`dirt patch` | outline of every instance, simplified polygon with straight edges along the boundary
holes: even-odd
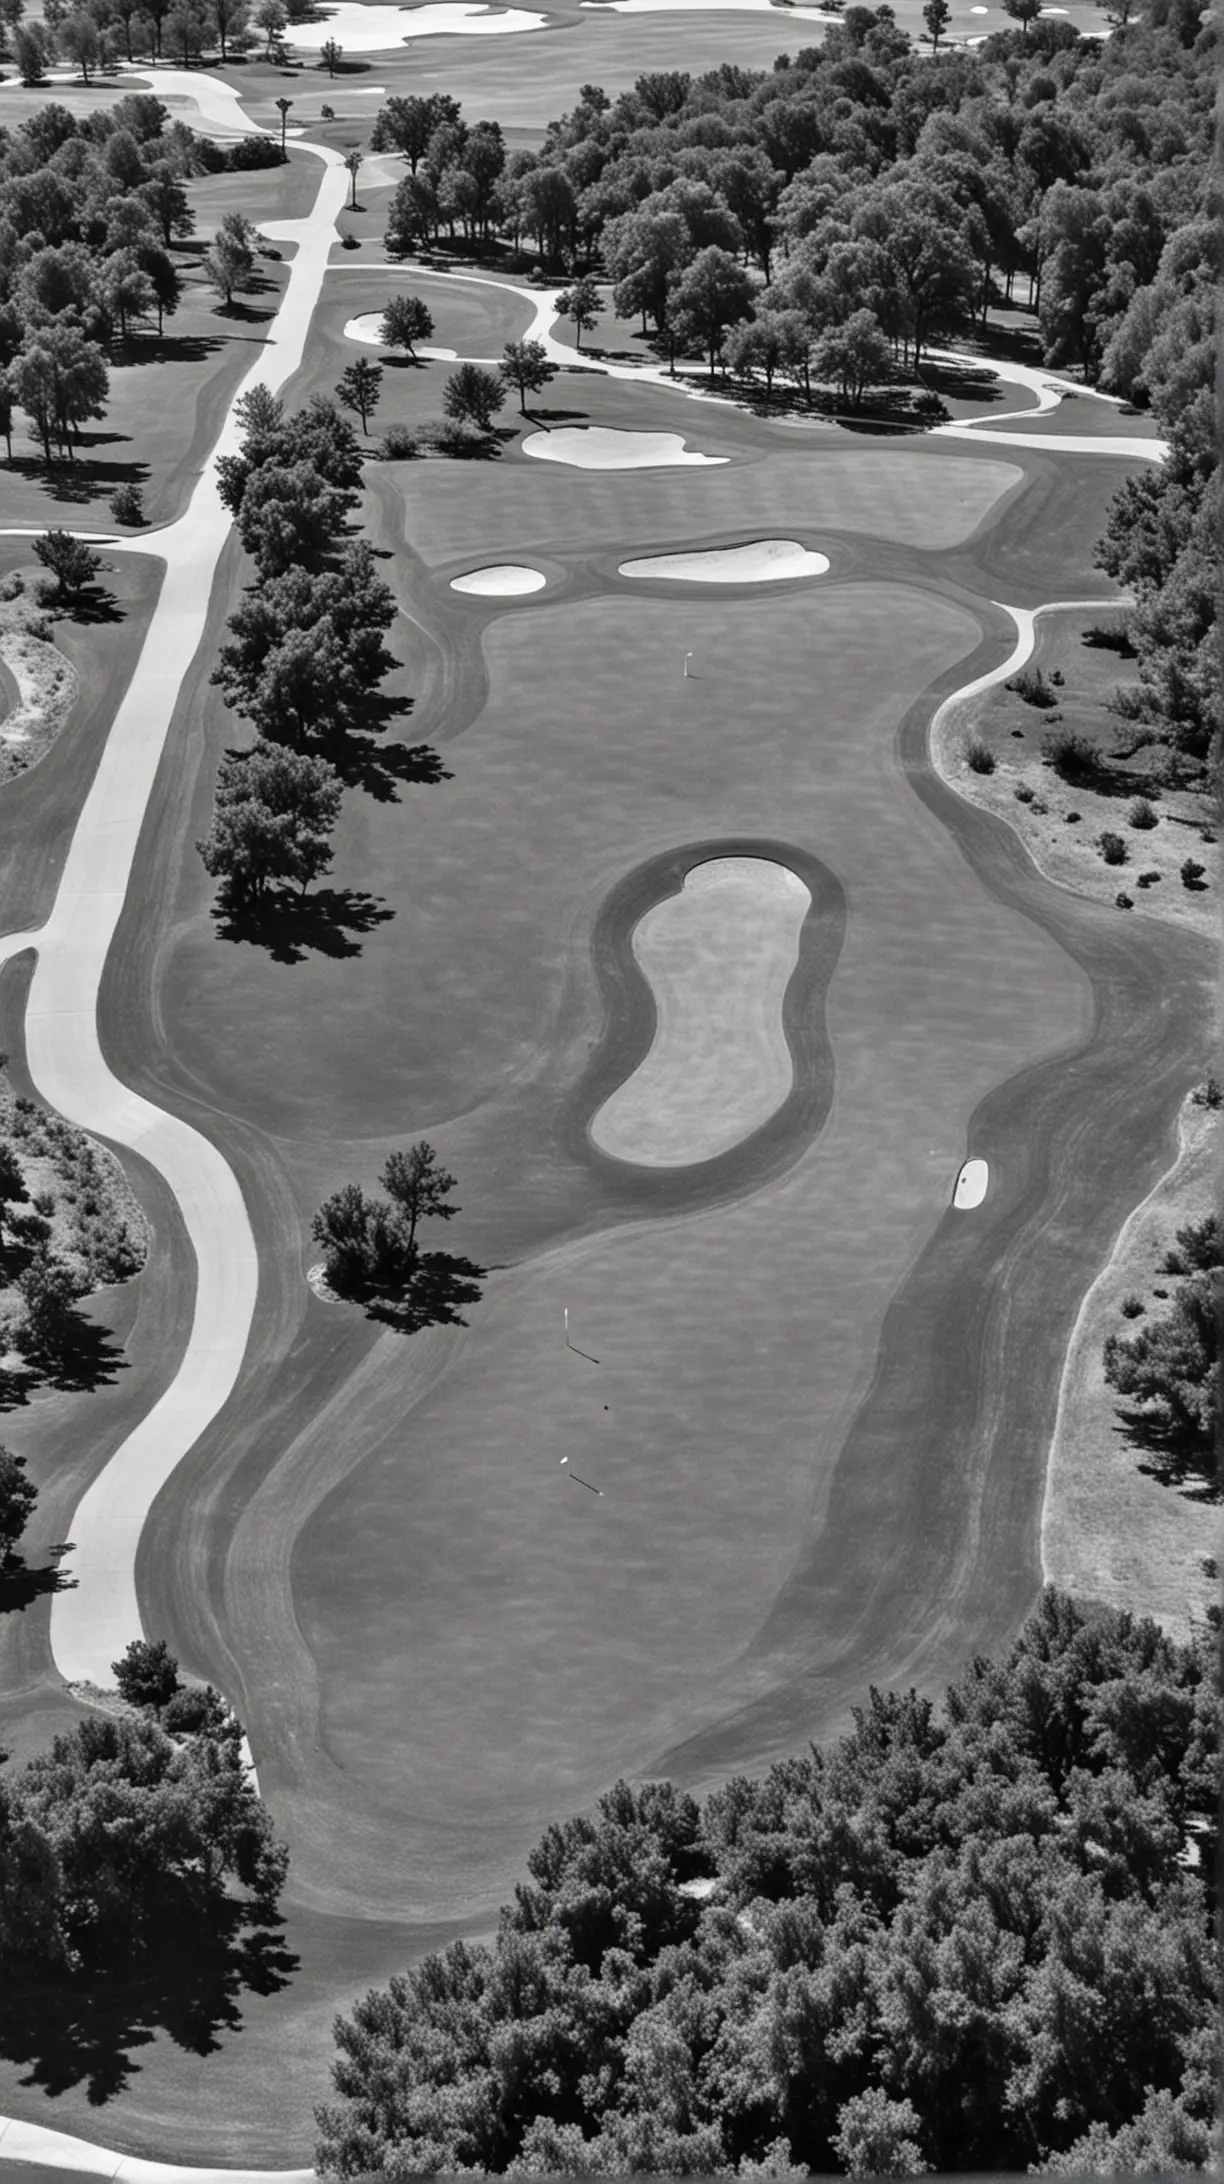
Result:
[[[1201,1482],[1162,1484],[1127,1437],[1117,1417],[1117,1398],[1104,1379],[1103,1348],[1107,1334],[1127,1329],[1120,1303],[1132,1294],[1151,1312],[1160,1312],[1162,1301],[1154,1291],[1171,1286],[1158,1267],[1178,1228],[1203,1217],[1215,1201],[1220,1135],[1219,1114],[1187,1100],[1180,1114],[1178,1159],[1126,1221],[1107,1265],[1085,1298],[1068,1353],[1050,1458],[1042,1540],[1045,1578],[1056,1586],[1152,1617],[1179,1640],[1188,1637],[1192,1615],[1200,1619],[1214,1592],[1203,1563],[1219,1551],[1219,1511]]]
[[[1122,631],[1120,610],[1105,605],[1098,611],[1042,617],[1030,669],[1051,704],[1033,704],[1016,689],[999,685],[949,716],[932,738],[932,757],[940,773],[961,795],[1011,823],[1045,877],[1093,900],[1116,905],[1120,916],[1142,911],[1212,937],[1218,922],[1217,856],[1208,801],[1194,790],[1168,787],[1157,779],[1158,748],[1134,749],[1136,731],[1109,710],[1113,692],[1136,681],[1130,657],[1097,637]],[[1042,755],[1046,735],[1063,730],[1082,737],[1108,759],[1099,776],[1068,783]],[[1204,867],[1200,881],[1187,888],[1180,873],[1186,859]],[[1101,837],[1117,837],[1123,861],[1106,863]],[[1135,825],[1146,803],[1149,821]]]
[[[12,684],[13,700],[0,723],[0,783],[14,779],[39,761],[55,740],[67,720],[78,693],[78,681],[74,668],[51,639],[51,624],[24,600],[16,599],[0,604],[0,659]]]

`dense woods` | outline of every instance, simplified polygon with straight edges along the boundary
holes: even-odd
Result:
[[[1219,2054],[1212,1919],[1219,1779],[1213,1630],[1185,1647],[1123,1614],[1085,1612],[1050,1590],[1004,1661],[976,1660],[937,1709],[914,1693],[871,1693],[847,1738],[695,1800],[666,1784],[615,1788],[593,1813],[547,1829],[490,1948],[455,1942],[337,2020],[336,2099],[320,2112],[319,2170],[329,2176],[494,2170],[516,2174],[899,2174],[946,2168],[1183,2169],[1208,2161]]]

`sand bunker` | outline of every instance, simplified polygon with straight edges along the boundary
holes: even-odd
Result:
[[[492,35],[537,29],[546,23],[545,15],[514,7],[497,9],[469,0],[427,0],[427,4],[408,9],[377,4],[363,5],[360,0],[326,0],[318,21],[290,25],[286,42],[299,49],[318,50],[333,36],[346,54],[391,50],[405,40],[434,35]]]
[[[343,330],[346,339],[378,347],[384,347],[380,331],[384,314],[380,311],[361,314],[347,322]],[[417,343],[414,354],[423,359],[455,361],[458,354],[451,348]]]
[[[748,857],[705,861],[690,870],[681,889],[643,915],[632,935],[633,953],[653,992],[657,1014],[654,1041],[639,1067],[598,1110],[590,1134],[603,1152],[647,1167],[674,1167],[705,1161],[729,1150],[764,1124],[792,1090],[793,1065],[782,1022],[783,998],[797,959],[800,932],[812,900],[807,886],[791,869],[770,860]]]
[[[526,565],[502,564],[479,568],[452,580],[450,588],[461,593],[478,596],[516,596],[537,592],[545,586],[547,579],[543,572]]]
[[[630,560],[619,565],[619,574],[631,578],[658,578],[689,582],[722,583],[761,583],[816,576],[827,572],[830,562],[825,555],[807,550],[794,540],[766,539],[734,547],[680,553]]]
[[[959,1210],[970,1210],[980,1205],[985,1198],[988,1182],[988,1163],[982,1158],[973,1158],[964,1163],[958,1175],[954,1191],[953,1206]]]
[[[628,469],[682,465],[722,464],[730,459],[685,450],[684,436],[674,433],[650,433],[599,427],[565,427],[549,432],[535,432],[522,441],[523,452],[536,458],[594,470]]]
[[[694,10],[702,12],[769,12],[777,15],[783,20],[791,19],[801,22],[836,23],[840,17],[821,10],[793,5],[775,6],[775,0],[581,0],[582,7],[593,12],[615,12],[619,14],[640,14]]]

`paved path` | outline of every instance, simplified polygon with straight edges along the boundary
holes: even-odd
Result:
[[[165,574],[153,618],[71,843],[52,911],[42,928],[0,937],[0,963],[34,947],[37,960],[26,1009],[27,1061],[37,1091],[67,1119],[137,1153],[161,1174],[175,1197],[196,1259],[196,1304],[187,1349],[169,1386],[91,1485],[70,1522],[77,1587],[53,1598],[50,1644],[64,1678],[109,1684],[111,1663],[141,1628],[135,1585],[135,1555],[147,1512],[162,1485],[228,1398],[243,1360],[255,1305],[258,1276],[256,1248],[239,1186],[222,1154],[198,1132],[139,1097],[112,1075],[98,1042],[97,1009],[101,979],[126,896],[140,832],[180,689],[202,640],[216,566],[232,526],[217,489],[216,460],[239,447],[235,403],[255,386],[281,387],[300,365],[349,182],[337,153],[310,146],[325,163],[317,199],[306,219],[278,224],[276,234],[298,245],[281,305],[259,357],[245,378],[185,513],[174,523],[129,545],[165,560]]]
[[[10,2161],[118,2180],[125,2184],[313,2184],[313,2170],[248,2170],[176,2166],[127,2156],[60,2131],[15,2119],[0,2117],[0,2162]]]

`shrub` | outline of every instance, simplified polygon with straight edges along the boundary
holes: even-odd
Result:
[[[1120,1305],[1120,1313],[1127,1318],[1135,1318],[1142,1315],[1146,1309],[1141,1299],[1136,1295],[1132,1293],[1123,1298]]]
[[[1031,808],[1033,814],[1039,816],[1048,814],[1049,806],[1042,800],[1034,797],[1032,801]]]
[[[146,521],[141,488],[135,484],[130,483],[119,486],[111,497],[109,505],[111,513],[118,523],[128,526],[142,525]]]
[[[1212,1110],[1218,1110],[1224,1103],[1224,1088],[1214,1076],[1208,1076],[1202,1085],[1195,1088],[1191,1095],[1193,1104]]]
[[[1116,906],[1124,910],[1128,910],[1134,907],[1133,900],[1127,893],[1121,892],[1115,898]]]
[[[1060,688],[1064,686],[1065,680],[1064,676],[1061,670],[1056,669],[1052,671],[1050,678],[1051,683]]]
[[[1082,815],[1077,811],[1069,811],[1066,815],[1066,823],[1071,824],[1075,824],[1080,822]]]
[[[1154,870],[1139,874],[1137,883],[1142,889],[1161,882],[1162,875]]]
[[[1013,728],[1010,732],[1012,737],[1016,739],[1024,739],[1024,731],[1020,728]]]
[[[974,736],[967,741],[965,748],[966,763],[971,770],[980,775],[990,775],[996,770],[996,761],[993,753],[980,737]]]
[[[335,113],[334,109],[330,104],[324,103],[320,109],[320,118],[326,121],[331,121],[335,119]]]
[[[430,429],[430,440],[437,453],[451,457],[466,457],[487,456],[489,449],[489,436],[476,425],[462,419],[446,418]]]
[[[1042,750],[1044,759],[1061,779],[1070,783],[1088,784],[1100,773],[1100,758],[1096,747],[1088,737],[1072,729],[1060,728],[1043,736]]]
[[[417,457],[420,451],[417,433],[405,424],[394,424],[387,428],[379,445],[378,453],[384,460],[405,460]]]
[[[164,1640],[149,1641],[138,1639],[132,1641],[121,1658],[111,1664],[120,1695],[132,1706],[161,1708],[180,1690],[178,1663]]]
[[[281,165],[280,147],[276,136],[259,134],[243,137],[226,150],[225,165],[232,171],[249,171]]]
[[[1042,671],[1027,666],[1017,676],[1007,683],[1006,688],[1021,697],[1023,701],[1042,709],[1051,707],[1057,702],[1051,687]]]
[[[1202,885],[1205,871],[1204,865],[1192,859],[1185,859],[1180,866],[1180,873],[1183,885],[1187,890],[1199,891]]]
[[[1098,845],[1105,863],[1111,866],[1122,866],[1128,861],[1128,850],[1122,837],[1115,832],[1106,829],[1098,837]]]
[[[1142,797],[1136,799],[1130,807],[1127,817],[1128,823],[1132,829],[1142,831],[1155,829],[1159,823],[1159,815],[1147,799]]]
[[[341,239],[341,247],[351,251],[360,247],[359,239],[352,232],[345,232]]]
[[[1014,795],[1017,800],[1025,804],[1033,804],[1035,793],[1030,786],[1022,784],[1015,788]]]

